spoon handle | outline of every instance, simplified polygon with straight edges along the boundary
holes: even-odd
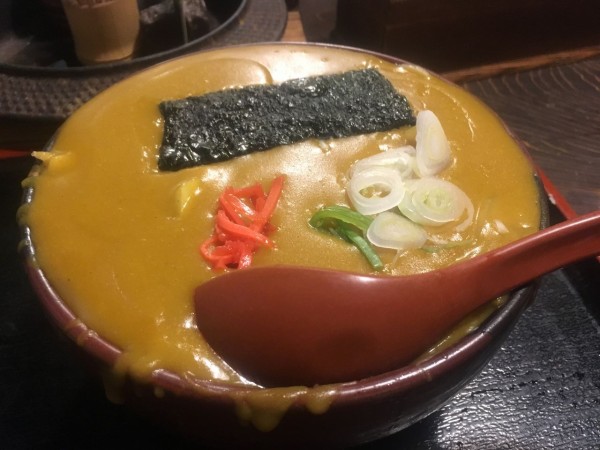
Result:
[[[473,263],[481,258],[482,269],[485,274],[485,283],[477,283],[486,292],[481,292],[483,298],[493,298],[538,277],[575,261],[600,254],[600,211],[595,211],[572,220],[549,227],[533,235],[482,255],[478,258],[472,259]],[[468,264],[461,264],[454,266],[457,270],[468,271]]]
[[[546,229],[507,246],[440,270],[402,277],[384,277],[310,268],[277,266],[261,267],[229,273],[202,284],[195,291],[196,323],[207,341],[229,364],[249,379],[267,386],[312,385],[359,379],[397,368],[413,360],[441,339],[453,325],[479,306],[543,274],[580,259],[600,253],[600,210]]]

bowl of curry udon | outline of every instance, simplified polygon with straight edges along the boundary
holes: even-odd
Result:
[[[390,57],[349,48],[307,44],[268,44],[224,48],[191,55],[155,66],[111,87],[80,108],[61,127],[45,152],[33,154],[40,160],[24,183],[25,193],[20,215],[24,238],[23,251],[30,279],[52,321],[102,377],[110,397],[177,432],[214,446],[302,447],[310,445],[345,446],[371,441],[399,431],[438,409],[483,368],[535,294],[535,283],[491,301],[454,326],[437,345],[406,366],[358,380],[312,386],[264,387],[236,372],[207,344],[196,326],[193,296],[196,286],[230,271],[277,264],[304,266],[396,277],[438,269],[513,241],[544,227],[543,198],[529,159],[495,114],[469,93],[422,68]]]

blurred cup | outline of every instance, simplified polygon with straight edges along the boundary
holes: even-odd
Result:
[[[136,0],[62,0],[64,9],[74,41],[76,54],[81,63],[85,65],[92,65],[128,59],[132,57],[140,27],[138,5]]]

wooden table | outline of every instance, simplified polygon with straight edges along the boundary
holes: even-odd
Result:
[[[600,273],[597,261],[592,260],[544,277],[535,305],[526,312],[504,346],[483,372],[446,406],[414,426],[379,442],[365,445],[362,449],[429,448],[495,449],[500,448],[600,448]],[[19,238],[15,217],[20,195],[19,183],[31,164],[28,158],[0,159],[0,266],[0,386],[0,440],[11,449],[46,448],[114,448],[129,447],[186,449],[195,447],[153,427],[122,408],[108,403],[101,388],[86,376],[77,363],[61,352],[61,344],[49,325],[22,272],[16,249]],[[561,209],[552,209],[554,221],[600,208],[600,48],[587,48],[565,53],[547,55],[444,74],[472,92],[496,110],[526,147],[534,161],[548,178],[551,192]],[[0,148],[36,149],[42,145],[60,124],[0,119]],[[291,11],[284,41],[304,41],[304,35],[298,11]]]

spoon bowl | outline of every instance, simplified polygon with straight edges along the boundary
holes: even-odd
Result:
[[[264,386],[316,385],[356,380],[382,373],[409,363],[437,342],[455,324],[473,310],[492,299],[542,275],[577,260],[600,254],[600,210],[548,228],[503,247],[440,270],[404,277],[385,277],[303,267],[275,266],[229,272],[199,286],[195,293],[196,322],[205,339],[224,360],[243,375]]]

